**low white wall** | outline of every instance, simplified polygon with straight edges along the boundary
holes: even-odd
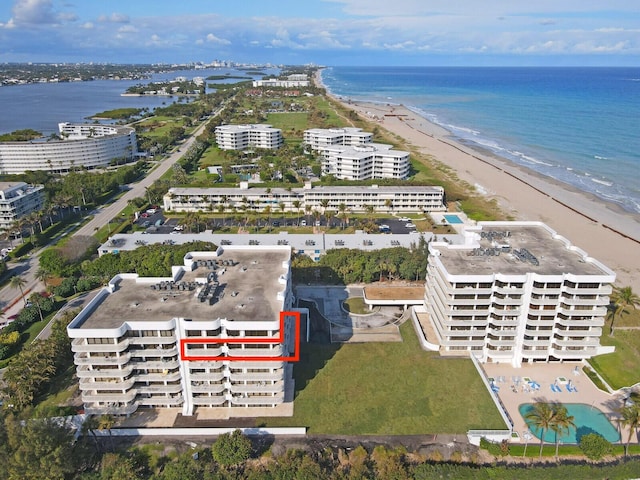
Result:
[[[276,427],[272,428],[264,427],[256,427],[254,428],[114,428],[110,430],[94,430],[95,436],[200,436],[217,436],[226,433],[231,433],[236,430],[240,430],[244,434],[248,436],[273,435],[306,435],[306,427]]]

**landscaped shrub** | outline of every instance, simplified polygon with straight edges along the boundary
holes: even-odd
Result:
[[[612,451],[612,444],[603,437],[595,433],[591,433],[581,437],[579,445],[585,456],[592,460],[596,460],[600,459]]]
[[[504,440],[500,443],[496,443],[488,441],[484,436],[480,441],[480,448],[488,451],[492,455],[498,457],[505,456],[509,455],[509,444],[507,440]]]

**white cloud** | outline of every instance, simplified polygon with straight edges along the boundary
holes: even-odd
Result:
[[[217,37],[217,36],[212,33],[208,33],[206,37],[206,42],[211,43],[222,45],[230,45],[231,43],[230,41],[222,38]]]
[[[67,22],[72,22],[77,20],[77,16],[73,13],[67,12],[59,12],[54,9],[52,0],[15,0],[11,10],[13,16],[5,23],[0,23],[0,26],[7,28],[13,28],[23,26],[56,25]]]
[[[119,28],[118,27],[118,32],[121,33],[137,33],[139,30],[135,27],[132,25],[124,25]]]
[[[119,13],[113,13],[110,15],[100,15],[97,20],[102,23],[129,23],[131,18],[127,15]]]

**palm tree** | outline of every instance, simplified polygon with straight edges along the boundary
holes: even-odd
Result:
[[[294,200],[292,203],[292,204],[296,211],[297,221],[296,223],[299,225],[299,220],[300,208],[301,202],[298,200]]]
[[[42,268],[39,268],[36,273],[35,278],[38,280],[43,282],[46,289],[48,279],[52,277],[51,276],[50,273]]]
[[[340,203],[338,206],[338,210],[339,214],[338,215],[341,220],[345,220],[343,219],[346,218],[346,213],[347,207],[345,203]],[[344,230],[344,221],[342,221],[342,227]]]
[[[21,297],[25,304],[25,308],[27,306],[27,302],[24,296],[23,286],[27,283],[26,282],[22,277],[15,275],[13,276],[12,276],[9,282],[10,287],[15,289],[19,289],[21,293]]]
[[[576,428],[574,421],[574,417],[568,414],[567,408],[563,405],[559,403],[553,404],[554,416],[554,421],[551,427],[555,434],[555,439],[556,449],[555,453],[556,459],[558,458],[559,438],[565,431],[568,432],[570,428]]]
[[[625,406],[620,409],[621,418],[620,423],[625,426],[629,428],[629,432],[627,440],[625,446],[625,456],[629,455],[628,454],[628,448],[634,433],[640,428],[640,406],[636,403],[632,403],[631,405]]]
[[[640,296],[639,296],[633,292],[632,287],[627,286],[625,287],[614,287],[613,292],[610,298],[609,315],[611,320],[610,329],[610,335],[613,336],[614,332],[614,324],[616,317],[621,316],[623,312],[625,312],[627,307],[633,307],[634,311],[640,304]]]
[[[555,414],[554,410],[549,403],[543,402],[536,402],[531,410],[525,415],[525,419],[531,422],[534,428],[540,431],[540,447],[539,456],[542,457],[542,452],[544,444],[544,433],[553,427]]]

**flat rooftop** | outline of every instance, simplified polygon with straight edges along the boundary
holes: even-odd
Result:
[[[567,248],[567,244],[553,237],[549,230],[540,225],[483,226],[479,245],[473,245],[466,249],[457,249],[439,248],[441,261],[451,275],[489,275],[499,273],[509,275],[523,275],[531,272],[543,275],[561,275],[567,273],[578,275],[611,275],[595,263],[586,262],[580,253]],[[529,255],[524,253],[523,248]]]
[[[265,321],[278,320],[283,301],[277,298],[277,293],[285,289],[285,285],[278,282],[279,277],[288,271],[281,265],[290,259],[290,249],[282,248],[253,250],[247,249],[240,250],[228,249],[218,256],[198,256],[199,263],[204,265],[181,275],[169,289],[167,283],[160,289],[161,282],[151,284],[130,279],[121,280],[115,291],[104,298],[78,328],[117,328],[125,321],[160,321],[178,317],[201,321],[222,318],[239,321]],[[197,279],[211,279],[205,301],[200,302],[199,295],[203,287],[200,283],[195,287]],[[207,265],[208,261],[217,260],[218,266]],[[233,261],[233,265],[224,265],[224,261]],[[214,288],[214,280],[219,285]],[[185,289],[180,288],[181,283]]]

